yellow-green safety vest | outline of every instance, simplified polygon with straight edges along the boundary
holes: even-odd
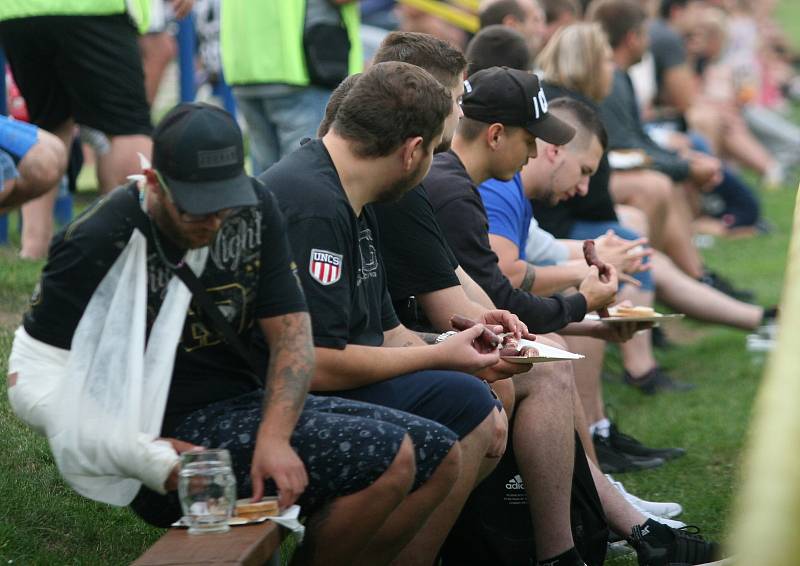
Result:
[[[59,15],[110,15],[128,12],[142,34],[149,27],[150,9],[150,0],[0,0],[0,21],[8,20],[26,17]]]
[[[220,39],[221,58],[226,82],[233,85],[262,84],[276,83],[303,86],[309,85],[303,47],[303,37],[306,8],[306,0],[223,0],[222,5]],[[347,29],[351,45],[349,55],[349,74],[361,72],[363,65],[363,54],[360,35],[360,15],[357,1],[340,6],[342,19]]]

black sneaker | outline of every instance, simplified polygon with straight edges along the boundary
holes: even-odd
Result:
[[[621,433],[613,422],[610,426],[609,437],[610,445],[621,452],[630,455],[647,458],[657,457],[666,460],[674,459],[685,455],[686,451],[682,448],[652,448],[644,445],[638,440],[627,434]]]
[[[660,457],[639,457],[624,453],[615,448],[611,443],[609,438],[604,437],[598,434],[594,434],[592,438],[596,454],[602,471],[607,474],[622,473],[636,471],[658,467],[664,464],[665,460]]]
[[[644,525],[634,526],[628,542],[636,550],[639,566],[662,566],[703,564],[719,559],[719,548],[716,543],[707,541],[698,534],[700,530],[695,527],[685,527],[681,529],[673,529],[649,519]]]
[[[652,395],[664,391],[687,391],[693,389],[695,385],[688,383],[674,380],[666,373],[657,366],[640,378],[634,378],[629,372],[625,371],[623,379],[625,383],[634,387],[646,395]]]
[[[698,280],[702,283],[706,284],[729,296],[741,301],[748,302],[752,302],[756,296],[752,290],[735,288],[731,282],[714,271],[706,270],[702,276]]]

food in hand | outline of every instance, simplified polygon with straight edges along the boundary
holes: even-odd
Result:
[[[235,515],[240,518],[250,520],[257,519],[268,516],[277,516],[280,512],[277,497],[268,497],[254,503],[249,499],[242,499],[237,501]]]
[[[654,308],[644,306],[619,306],[612,309],[611,316],[624,317],[651,317],[656,315]]]
[[[538,357],[539,353],[536,348],[529,346],[521,346],[513,335],[508,334],[503,337],[503,341],[501,346],[500,355],[503,357]]]
[[[590,266],[596,266],[598,270],[600,280],[603,282],[608,282],[610,277],[610,267],[599,258],[596,251],[595,242],[592,240],[585,240],[583,244],[583,252],[586,263]],[[597,311],[599,316],[606,319],[609,315],[608,309],[602,308]]]
[[[500,344],[500,338],[490,330],[484,327],[483,331],[477,339],[488,349],[496,349]],[[479,323],[461,315],[455,315],[451,316],[450,323],[455,330],[462,331],[469,329]]]

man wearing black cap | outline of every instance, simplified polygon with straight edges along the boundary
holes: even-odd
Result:
[[[484,290],[498,307],[505,308],[518,315],[531,331],[542,333],[561,329],[570,323],[582,320],[586,313],[609,304],[616,291],[616,273],[608,284],[600,282],[595,272],[590,273],[575,295],[541,298],[515,289],[502,274],[489,244],[485,211],[476,186],[491,177],[509,181],[536,153],[536,137],[557,145],[564,145],[574,136],[574,129],[548,112],[547,100],[536,76],[527,72],[495,67],[474,73],[466,82],[462,106],[464,115],[450,151],[436,156],[431,171],[423,183],[429,195],[439,223],[460,265]]]
[[[285,225],[274,198],[260,183],[244,174],[242,135],[231,115],[205,104],[183,104],[167,114],[155,131],[153,168],[144,169],[144,181],[120,187],[93,205],[55,238],[37,291],[17,336],[9,372],[9,396],[16,413],[34,427],[31,416],[58,405],[58,399],[30,396],[38,357],[21,353],[23,341],[30,351],[70,354],[74,334],[95,291],[127,249],[142,243],[135,230],[146,236],[146,258],[139,256],[146,271],[147,334],[151,332],[170,302],[175,272],[192,259],[185,252],[208,246],[207,260],[197,278],[214,308],[218,308],[242,343],[248,342],[256,325],[262,330],[271,354],[265,380],[254,372],[245,353],[234,346],[197,297],[178,323],[175,361],[159,439],[148,438],[138,454],[151,455],[149,446],[167,440],[172,448],[157,463],[160,472],[137,478],[144,484],[130,506],[149,523],[165,527],[181,516],[176,492],[179,453],[197,446],[228,448],[236,477],[238,496],[259,499],[265,491],[277,489],[282,507],[298,501],[309,518],[307,538],[294,557],[298,564],[387,564],[450,489],[458,474],[457,436],[442,425],[392,409],[338,398],[306,396],[315,365],[307,307],[290,255]],[[416,472],[414,446],[425,447],[427,476]],[[396,513],[414,517],[414,522],[396,520]],[[405,498],[412,485],[416,496]],[[117,416],[108,413],[109,427]]]

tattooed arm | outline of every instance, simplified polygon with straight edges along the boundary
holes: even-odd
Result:
[[[266,380],[262,420],[259,429],[251,469],[251,476],[253,483],[253,499],[259,500],[263,493],[263,481],[271,477],[277,484],[279,495],[279,504],[282,508],[293,504],[305,489],[308,479],[303,463],[290,445],[289,441],[302,409],[314,369],[314,350],[311,337],[310,319],[307,313],[293,313],[285,315],[258,320],[269,345],[270,359]]]

